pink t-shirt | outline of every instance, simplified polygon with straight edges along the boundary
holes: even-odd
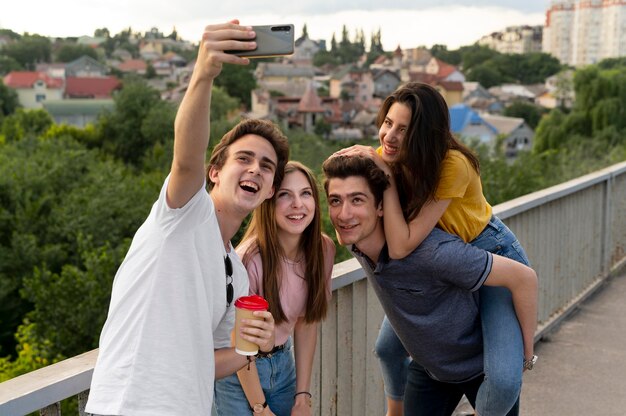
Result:
[[[280,345],[285,343],[292,334],[298,318],[305,315],[307,292],[307,284],[304,278],[303,268],[305,264],[304,260],[297,263],[283,258],[281,269],[284,273],[279,294],[282,308],[287,320],[276,326],[275,344]],[[250,286],[249,288],[250,294],[257,294],[263,296],[263,269],[260,255],[257,251],[245,265],[248,272]],[[335,246],[332,240],[323,234],[323,245],[327,294],[329,301],[331,296],[331,275],[334,262]],[[242,259],[251,241],[243,243],[237,248],[237,252]]]

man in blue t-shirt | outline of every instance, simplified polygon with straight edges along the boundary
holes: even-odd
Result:
[[[490,253],[467,244],[457,237],[435,228],[419,247],[403,259],[392,260],[387,253],[383,224],[382,196],[389,182],[384,173],[369,158],[336,156],[325,161],[323,168],[326,179],[324,185],[328,201],[330,217],[340,243],[349,247],[362,266],[400,340],[412,358],[405,393],[405,415],[450,415],[464,393],[473,405],[478,389],[483,379],[483,346],[478,304],[478,290],[482,285],[506,287],[511,291],[516,312],[522,329],[534,334],[536,328],[537,276],[532,269],[516,261]]]

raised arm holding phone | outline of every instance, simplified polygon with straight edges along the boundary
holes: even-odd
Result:
[[[234,298],[248,294],[248,281],[245,269],[230,242],[246,216],[274,193],[288,159],[287,139],[272,123],[258,120],[244,120],[228,132],[214,148],[207,169],[205,161],[209,140],[210,103],[213,81],[223,69],[224,63],[246,65],[248,60],[224,51],[256,48],[254,31],[235,20],[228,23],[206,26],[192,77],[176,118],[172,168],[148,217],[134,237],[129,251],[114,279],[108,316],[100,337],[100,350],[93,377],[86,412],[99,415],[192,415],[211,414],[214,378],[232,374],[247,364],[246,358],[235,353],[229,340],[234,321]],[[254,313],[263,320],[246,320],[241,337],[259,345],[261,351],[271,351],[274,346],[274,320],[270,312],[260,311]]]

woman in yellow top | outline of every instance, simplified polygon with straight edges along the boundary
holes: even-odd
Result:
[[[336,154],[371,157],[390,179],[391,185],[384,193],[383,204],[385,233],[390,258],[403,258],[413,251],[436,226],[482,249],[528,264],[527,256],[514,234],[492,213],[492,209],[483,194],[479,173],[479,161],[471,150],[454,138],[450,130],[449,111],[444,99],[432,86],[419,83],[408,83],[398,89],[385,100],[378,114],[380,147],[354,146],[342,150]],[[533,360],[533,328],[520,328],[513,306],[510,292],[507,288],[483,286],[480,290],[480,309],[484,342],[484,379],[476,398],[476,411],[480,416],[518,414],[523,367]],[[380,331],[375,350],[379,358],[385,383],[389,416],[402,415],[407,366],[410,359],[386,317]]]

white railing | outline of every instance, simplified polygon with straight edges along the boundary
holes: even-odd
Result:
[[[615,270],[626,263],[626,163],[621,163],[600,171],[496,206],[493,211],[517,234],[540,278],[538,339],[548,331],[600,285]],[[378,364],[372,352],[383,314],[382,309],[357,262],[353,259],[335,265],[333,276],[333,297],[327,318],[320,327],[312,383],[315,415],[379,415],[384,413],[384,397]],[[58,401],[75,395],[79,395],[79,413],[83,409],[97,353],[94,350],[0,384],[0,416],[22,415],[41,409],[41,414],[58,415]]]

